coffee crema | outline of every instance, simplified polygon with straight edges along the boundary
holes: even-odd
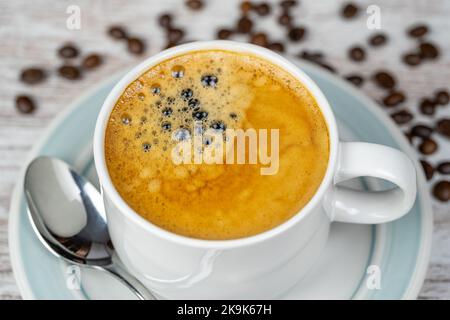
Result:
[[[109,174],[115,187],[126,203],[140,215],[152,223],[166,230],[188,237],[212,240],[235,239],[255,235],[278,226],[299,212],[315,194],[326,172],[329,156],[329,135],[325,120],[315,100],[302,83],[286,71],[264,59],[250,54],[219,50],[207,50],[186,53],[161,62],[145,72],[125,89],[112,110],[105,133],[105,157]],[[204,128],[224,129],[279,129],[279,169],[275,175],[260,175],[261,164],[175,164],[170,154],[177,142],[193,134],[194,122],[200,122]]]

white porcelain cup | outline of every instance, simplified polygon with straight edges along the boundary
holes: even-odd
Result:
[[[384,223],[400,218],[410,210],[416,198],[416,173],[411,160],[403,153],[390,147],[362,142],[340,142],[334,115],[327,100],[317,85],[298,67],[276,53],[255,45],[226,41],[211,41],[190,43],[166,50],[147,59],[124,76],[107,97],[97,120],[94,141],[95,163],[101,186],[111,237],[118,254],[127,268],[158,296],[171,299],[255,299],[276,298],[286,291],[305,275],[321,252],[327,240],[330,225],[333,221],[368,224]],[[272,229],[251,237],[222,241],[194,239],[175,234],[154,225],[132,210],[120,196],[112,183],[105,164],[104,143],[105,131],[111,110],[126,87],[148,69],[169,58],[193,51],[219,49],[252,54],[263,58],[287,71],[304,84],[317,101],[328,125],[330,141],[330,153],[327,171],[316,193],[303,209],[286,222]],[[378,192],[350,190],[338,185],[341,181],[364,176],[375,177],[389,181],[396,186],[392,189]]]

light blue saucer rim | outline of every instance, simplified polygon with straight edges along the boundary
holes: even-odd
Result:
[[[432,215],[431,202],[427,192],[423,191],[421,187],[426,186],[425,179],[419,164],[415,161],[416,168],[418,169],[418,177],[421,220],[420,237],[421,239],[414,270],[410,278],[409,284],[402,297],[404,299],[413,299],[417,297],[423,282],[429,261],[431,245],[432,225]],[[405,137],[399,132],[392,120],[383,113],[375,103],[347,83],[308,63],[302,62],[303,69],[312,70],[322,78],[340,87],[361,101],[369,111],[385,125],[397,144],[415,160],[415,155],[407,142]],[[12,213],[20,211],[22,192],[22,183],[26,166],[32,159],[38,155],[45,143],[54,133],[63,120],[67,118],[79,105],[101,88],[112,81],[107,80],[87,92],[77,99],[55,118],[40,140],[30,153],[25,165],[21,171],[17,184],[14,190],[10,211]],[[35,296],[31,287],[27,280],[22,260],[19,254],[18,246],[20,242],[18,229],[19,225],[17,220],[21,217],[17,214],[11,214],[10,219],[9,230],[11,261],[19,289],[25,299],[33,299]],[[124,73],[121,72],[111,77],[115,79]],[[17,229],[12,229],[15,225]]]

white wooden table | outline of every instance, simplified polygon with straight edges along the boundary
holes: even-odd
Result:
[[[85,0],[59,1],[41,0],[37,1],[13,0],[0,2],[0,238],[0,299],[19,299],[20,295],[16,286],[11,268],[7,243],[7,229],[9,205],[12,190],[27,153],[54,117],[70,102],[90,87],[117,71],[134,65],[144,57],[134,57],[127,53],[122,43],[113,42],[106,34],[105,29],[114,22],[126,25],[129,31],[148,40],[147,56],[159,51],[165,43],[163,33],[156,23],[156,16],[163,11],[170,10],[176,15],[176,24],[188,30],[187,38],[193,40],[213,39],[218,26],[230,26],[238,16],[238,1],[208,0],[204,10],[197,12],[184,10],[183,0],[149,0],[129,1],[123,0],[93,1]],[[301,5],[293,11],[296,21],[308,27],[309,35],[303,43],[287,46],[288,53],[295,54],[302,49],[317,49],[325,52],[328,61],[338,69],[340,75],[356,72],[368,76],[375,70],[381,67],[391,70],[397,75],[400,85],[408,94],[407,108],[417,111],[417,102],[420,97],[431,94],[435,89],[443,87],[450,89],[450,43],[448,35],[450,28],[450,2],[445,0],[414,1],[408,0],[380,0],[356,1],[364,9],[360,17],[351,21],[345,21],[337,15],[343,1],[324,0],[320,1],[302,0]],[[98,52],[105,56],[105,64],[78,82],[62,80],[53,74],[45,83],[31,87],[24,85],[18,81],[18,74],[22,68],[33,65],[52,66],[54,70],[61,62],[56,56],[56,49],[65,41],[73,41],[82,49],[83,53]],[[450,205],[434,202],[434,238],[431,262],[425,283],[420,295],[424,299],[450,299]],[[440,45],[442,56],[438,61],[424,64],[414,69],[409,68],[400,62],[400,54],[413,48],[415,42],[405,36],[405,27],[419,21],[427,22],[432,30],[429,38]],[[347,57],[347,48],[356,43],[365,45],[367,37],[374,32],[367,29],[365,9],[370,4],[378,5],[381,10],[382,31],[386,32],[390,37],[388,46],[368,51],[368,60],[358,64],[350,62]],[[32,115],[21,115],[14,109],[14,100],[17,93],[28,93],[34,96],[39,106],[38,110]],[[81,30],[67,30],[66,25],[66,9],[68,5],[78,5],[81,10]],[[273,39],[283,39],[283,33],[273,17],[259,19],[256,29],[268,31]],[[431,160],[450,158],[450,142],[439,139],[441,150]],[[376,100],[384,94],[371,83],[366,83],[362,90]],[[438,115],[450,116],[450,106],[439,111]]]

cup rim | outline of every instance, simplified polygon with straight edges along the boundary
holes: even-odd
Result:
[[[103,196],[107,195],[122,215],[143,229],[158,237],[176,243],[192,247],[208,249],[224,249],[247,246],[262,242],[274,237],[286,231],[307,217],[316,206],[321,206],[321,201],[332,180],[337,162],[338,146],[338,132],[335,117],[327,100],[318,85],[296,65],[280,55],[268,49],[256,45],[226,40],[214,40],[212,41],[201,41],[188,43],[167,49],[147,58],[129,71],[113,88],[105,100],[102,106],[96,122],[93,145],[94,160]],[[221,50],[251,54],[266,60],[273,64],[282,68],[300,81],[315,99],[328,127],[329,139],[329,156],[327,170],[315,194],[302,209],[286,221],[275,227],[252,236],[227,240],[212,240],[193,238],[177,234],[162,228],[145,219],[132,209],[119,194],[112,182],[107,168],[104,151],[104,142],[106,127],[112,110],[117,100],[129,84],[153,66],[170,58],[190,52],[204,50]]]

